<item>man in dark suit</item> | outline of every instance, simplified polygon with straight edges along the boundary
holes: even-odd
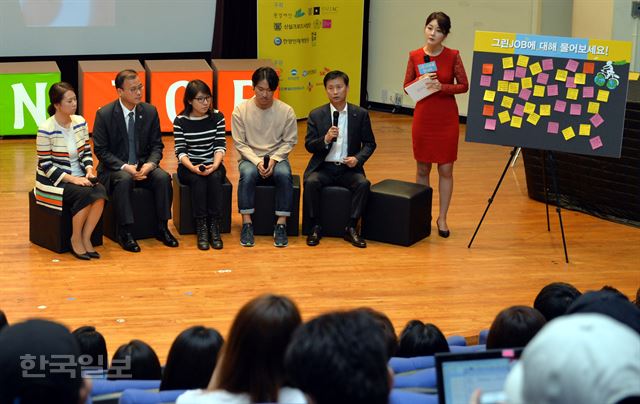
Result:
[[[313,225],[306,242],[310,246],[318,245],[321,237],[321,214],[320,207],[321,193],[323,186],[336,185],[348,188],[352,193],[350,220],[345,230],[344,238],[355,246],[362,248],[366,247],[366,241],[362,239],[357,230],[357,225],[365,206],[371,183],[366,179],[363,166],[375,150],[376,144],[368,112],[359,106],[348,104],[346,100],[348,91],[349,77],[342,71],[331,71],[324,76],[324,86],[330,102],[312,111],[308,116],[305,148],[313,155],[304,173],[304,199]]]
[[[95,154],[100,161],[97,171],[100,182],[105,185],[112,201],[120,226],[118,241],[125,251],[139,252],[140,248],[131,233],[131,226],[134,222],[132,203],[132,195],[134,187],[146,187],[154,193],[155,206],[158,222],[156,238],[169,247],[178,247],[178,242],[168,230],[167,222],[171,217],[170,209],[172,199],[171,176],[159,167],[164,146],[162,141],[157,110],[152,105],[142,102],[143,86],[136,72],[132,70],[123,70],[116,75],[115,84],[119,99],[99,109],[96,116],[93,132]]]

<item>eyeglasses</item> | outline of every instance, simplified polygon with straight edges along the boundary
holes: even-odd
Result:
[[[194,100],[196,100],[201,103],[209,102],[210,101],[212,97],[210,96],[202,96],[200,97],[195,97]]]
[[[141,85],[134,87],[129,88],[127,91],[133,94],[137,93],[138,92],[142,92],[143,88],[144,90],[144,85],[141,84]]]

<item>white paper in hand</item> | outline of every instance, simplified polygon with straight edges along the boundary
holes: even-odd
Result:
[[[433,81],[429,77],[424,77],[416,81],[405,88],[405,90],[415,103],[425,98],[438,91],[440,91],[427,85]]]

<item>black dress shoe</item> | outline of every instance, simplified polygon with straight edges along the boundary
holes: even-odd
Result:
[[[438,234],[440,237],[447,238],[450,236],[450,231],[448,230],[442,230],[438,228]]]
[[[178,247],[179,243],[178,242],[167,228],[158,231],[156,235],[156,239],[162,242],[165,246],[172,247]]]
[[[81,254],[76,253],[73,249],[73,247],[71,247],[70,250],[71,254],[76,258],[82,260],[90,260],[90,256],[86,252]]]
[[[308,235],[306,242],[308,246],[316,246],[319,244],[321,237],[321,226],[317,225],[314,225],[310,233]]]
[[[87,254],[90,258],[96,259],[99,259],[101,257],[99,253],[96,251],[87,251],[86,255]]]
[[[132,252],[140,252],[140,248],[136,241],[133,237],[131,233],[127,232],[121,232],[118,237],[118,241],[122,248],[127,251]]]
[[[362,238],[358,234],[355,228],[352,227],[348,227],[345,234],[344,239],[352,244],[353,246],[361,248],[365,248],[366,246],[366,241]]]

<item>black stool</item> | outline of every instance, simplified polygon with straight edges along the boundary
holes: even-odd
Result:
[[[46,248],[57,253],[62,253],[70,251],[70,239],[72,232],[72,219],[68,210],[63,209],[62,215],[56,214],[53,210],[37,204],[33,189],[29,193],[29,241],[37,245]],[[96,226],[91,237],[91,242],[93,246],[97,246],[102,245],[103,228],[101,219]]]
[[[134,216],[134,222],[131,226],[131,234],[135,240],[155,237],[156,232],[158,225],[153,192],[145,188],[137,187],[133,189],[132,201]],[[107,201],[103,214],[104,226],[104,235],[110,239],[117,242],[117,238],[120,226],[118,222],[117,215],[113,208],[113,203]]]
[[[189,186],[180,182],[177,173],[172,174],[173,198],[173,223],[179,234],[195,234],[195,225],[192,212],[191,193]],[[232,185],[226,176],[222,185],[223,193],[223,203],[221,215],[220,231],[223,233],[230,233],[231,229],[231,209]]]
[[[275,185],[257,185],[255,193],[255,211],[252,217],[253,226],[255,235],[273,235],[276,220],[275,213]],[[299,236],[299,215],[300,193],[300,175],[293,175],[293,196],[291,216],[287,218],[287,232],[288,236]]]
[[[321,221],[320,225],[322,228],[321,232],[322,236],[335,237],[342,237],[345,233],[345,228],[348,226],[350,218],[351,200],[352,196],[351,191],[347,188],[339,186],[324,186],[321,192]],[[303,205],[303,234],[307,235],[311,230],[311,222],[306,202]]]
[[[428,186],[402,181],[387,179],[372,186],[363,220],[363,226],[362,233],[364,238],[398,245],[409,246],[430,235],[431,227],[431,219],[432,189]]]

